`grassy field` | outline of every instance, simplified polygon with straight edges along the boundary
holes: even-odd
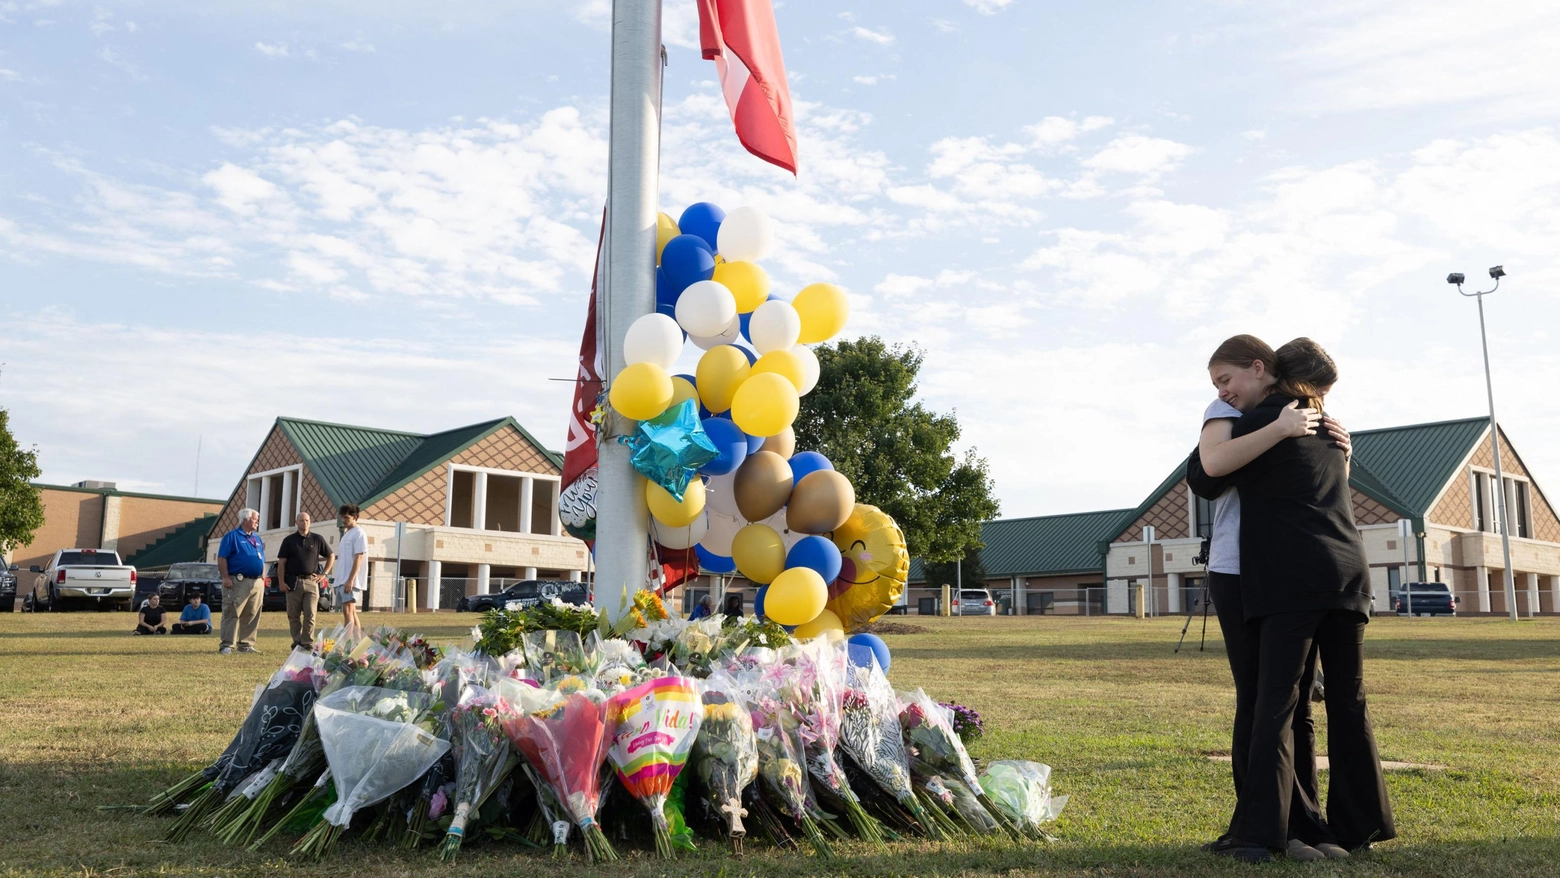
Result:
[[[97,809],[99,804],[136,803],[215,757],[243,719],[254,683],[265,680],[286,654],[285,618],[267,613],[259,643],[263,655],[217,656],[215,638],[128,637],[129,614],[0,615],[0,875],[339,876],[583,874],[672,875],[1111,875],[1294,874],[1516,876],[1560,874],[1560,621],[1378,619],[1368,628],[1368,683],[1383,759],[1443,765],[1445,770],[1392,772],[1388,777],[1400,838],[1348,863],[1243,866],[1197,852],[1196,845],[1219,834],[1233,803],[1227,766],[1207,757],[1226,752],[1232,692],[1215,624],[1206,653],[1196,651],[1196,627],[1180,655],[1171,652],[1181,624],[1176,620],[1019,618],[920,620],[931,632],[890,637],[894,683],[969,704],[984,715],[989,734],[971,748],[977,758],[1027,758],[1052,764],[1055,790],[1072,797],[1049,845],[1023,847],[992,842],[896,845],[888,854],[849,844],[831,868],[809,856],[752,849],[744,860],[732,860],[715,843],[671,867],[639,854],[607,870],[545,859],[510,846],[473,846],[448,868],[428,850],[407,854],[344,842],[334,859],[321,865],[289,863],[284,842],[254,855],[201,838],[176,846],[162,842],[168,820]],[[416,618],[414,628],[441,642],[466,638],[473,616]],[[369,616],[371,624],[412,622],[408,617]]]

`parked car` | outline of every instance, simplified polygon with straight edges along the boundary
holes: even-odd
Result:
[[[1400,615],[1408,615],[1411,609],[1413,615],[1456,615],[1456,601],[1448,584],[1439,582],[1415,582],[1407,584],[1407,589],[1400,587],[1394,590],[1392,597],[1394,611]]]
[[[133,602],[138,577],[135,568],[123,564],[116,551],[85,548],[61,549],[53,555],[47,567],[31,566],[30,571],[39,575],[24,601],[24,609],[53,611],[65,609],[72,605],[91,605],[103,610],[115,606],[128,610]]]
[[[989,591],[982,589],[964,589],[959,592],[958,615],[996,615],[996,609],[995,604]]]
[[[0,567],[0,612],[14,612],[18,589],[16,573],[19,569],[17,565],[13,564],[6,568]]]
[[[460,612],[483,612],[494,608],[509,609],[525,608],[556,597],[566,603],[581,605],[588,603],[589,596],[587,583],[565,580],[525,580],[513,584],[502,591],[490,594],[465,596],[457,601],[455,609]]]
[[[272,561],[267,570],[267,576],[262,604],[262,611],[286,611],[286,593],[280,590],[280,579],[277,575],[277,563]],[[321,587],[321,595],[317,605],[317,612],[329,612],[335,609],[334,601],[329,595],[329,585]],[[220,576],[218,580],[220,587]]]
[[[181,612],[192,596],[199,595],[214,614],[220,612],[222,603],[221,577],[218,566],[214,563],[198,562],[182,562],[172,565],[160,584],[159,591],[162,607]]]

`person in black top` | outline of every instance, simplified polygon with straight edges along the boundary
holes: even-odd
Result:
[[[148,597],[146,605],[140,610],[137,626],[133,633],[137,635],[159,635],[168,633],[165,623],[166,610],[160,604],[160,597],[156,592]]]
[[[1295,782],[1292,721],[1308,654],[1315,644],[1328,677],[1326,696],[1331,777],[1327,803],[1327,824],[1344,847],[1355,849],[1396,836],[1363,686],[1363,635],[1371,604],[1367,561],[1354,519],[1346,453],[1324,435],[1285,439],[1230,475],[1241,496],[1241,596],[1247,620],[1258,625],[1260,643],[1256,703],[1246,780],[1231,825],[1231,853],[1244,859],[1286,848],[1291,789]],[[1285,378],[1283,360],[1308,365],[1307,374],[1337,374],[1325,352],[1309,340],[1297,339],[1282,356],[1276,391],[1237,421],[1231,434],[1237,438],[1260,430],[1296,401],[1317,408],[1333,381],[1313,384]]]
[[[279,588],[286,594],[287,612],[292,640],[295,647],[307,650],[312,648],[315,631],[315,620],[322,584],[327,581],[322,575],[329,572],[335,556],[322,536],[311,532],[311,516],[305,512],[296,517],[297,530],[282,540],[278,556],[278,568]]]

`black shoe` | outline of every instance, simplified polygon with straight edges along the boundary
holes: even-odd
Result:
[[[1222,835],[1213,841],[1205,843],[1199,846],[1199,850],[1206,853],[1214,853],[1222,847],[1228,845],[1228,835]]]
[[[1227,838],[1216,844],[1211,852],[1215,855],[1228,857],[1247,863],[1263,863],[1270,862],[1274,859],[1271,852],[1267,847],[1253,845],[1231,838]]]

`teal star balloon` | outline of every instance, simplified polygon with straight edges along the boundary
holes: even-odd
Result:
[[[640,422],[633,436],[619,439],[632,449],[631,463],[637,471],[663,488],[678,501],[682,501],[688,484],[700,467],[719,456],[718,450],[706,434],[698,417],[696,401],[690,399],[677,403],[655,418]]]

